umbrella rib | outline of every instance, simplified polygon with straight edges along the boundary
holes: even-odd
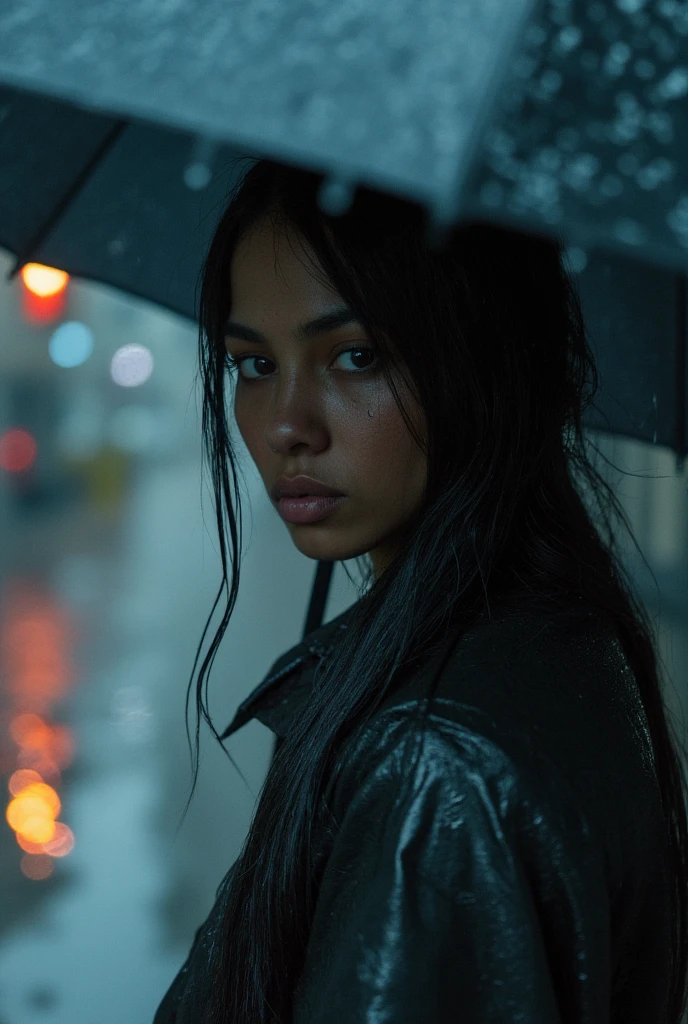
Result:
[[[127,126],[129,122],[125,120],[118,120],[108,132],[96,150],[87,161],[36,233],[18,256],[14,265],[8,274],[6,280],[10,282],[52,231],[62,218],[69,207]]]
[[[320,560],[318,562],[303,634],[304,638],[311,632],[322,624],[330,583],[333,567],[333,562]]]
[[[688,346],[686,306],[687,296],[686,286],[687,280],[687,274],[679,273],[677,277],[677,318],[675,340],[675,386],[676,390],[675,399],[675,447],[677,454],[677,471],[682,472],[686,455],[688,451],[686,433],[686,392],[688,385],[686,351]]]

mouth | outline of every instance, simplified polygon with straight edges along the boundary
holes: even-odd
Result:
[[[301,496],[281,496],[277,502],[279,514],[288,522],[296,524],[304,524],[317,522],[327,517],[347,499],[344,495],[327,496],[306,494]]]
[[[283,476],[276,481],[272,489],[272,498],[277,502],[283,499],[294,499],[328,497],[342,497],[341,493],[323,482],[303,474],[299,474],[294,477]]]

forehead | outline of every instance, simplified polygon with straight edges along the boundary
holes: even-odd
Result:
[[[325,276],[315,254],[307,241],[292,228],[287,235],[285,229],[264,219],[252,228],[237,244],[230,266],[230,286],[232,319],[259,319],[264,323],[271,319],[288,320],[296,316],[303,319],[309,315],[315,316],[323,307],[339,297],[333,286],[317,278]],[[308,266],[311,260],[316,267]]]

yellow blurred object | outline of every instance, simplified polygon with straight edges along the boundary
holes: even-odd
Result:
[[[24,791],[12,800],[9,804],[6,811],[6,819],[11,828],[16,832],[20,832],[24,837],[35,843],[44,843],[54,838],[55,834],[55,823],[53,809],[55,802],[52,797],[49,801],[43,793],[34,794]]]
[[[27,289],[35,295],[41,297],[46,297],[54,295],[64,290],[69,280],[69,274],[61,270],[36,263],[28,263],[21,268],[20,275]]]
[[[104,447],[88,461],[84,468],[88,496],[99,511],[114,512],[118,511],[127,492],[127,485],[130,462],[130,457],[119,449],[112,447]]]
[[[31,783],[21,792],[20,796],[25,799],[31,796],[37,797],[43,800],[50,809],[53,818],[58,818],[61,808],[61,801],[55,789],[45,783],[41,782],[39,783]]]
[[[18,844],[24,852],[35,854],[45,854],[57,858],[66,856],[73,850],[75,839],[72,830],[63,822],[55,821],[55,833],[53,838],[43,843],[34,842],[28,839],[20,832],[15,832],[15,837]]]

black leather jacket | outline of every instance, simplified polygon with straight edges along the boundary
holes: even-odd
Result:
[[[414,713],[442,651],[428,657],[385,702],[346,750],[328,803],[331,816],[317,843],[322,873],[304,969],[293,996],[294,1024],[662,1024],[668,991],[669,935],[668,845],[647,724],[637,688],[615,635],[582,604],[555,622],[548,613],[528,610],[506,620],[481,621],[459,640],[440,676],[412,800],[396,800],[406,765],[401,756],[407,730],[416,728]],[[351,608],[284,653],[238,710],[224,737],[255,717],[282,738],[308,697],[317,660],[333,652]],[[153,1024],[201,1024],[211,981],[213,935],[223,914],[220,895],[156,1014]]]

